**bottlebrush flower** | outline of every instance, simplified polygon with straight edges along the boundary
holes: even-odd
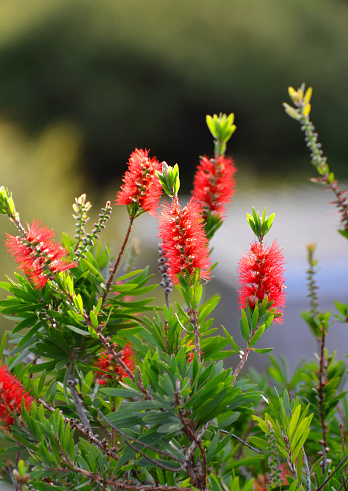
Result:
[[[169,274],[174,284],[178,282],[177,275],[181,273],[185,274],[187,272],[191,275],[196,269],[200,269],[200,277],[204,279],[210,279],[210,266],[211,266],[208,249],[208,241],[205,234],[203,226],[199,203],[192,198],[186,207],[181,209],[177,200],[173,200],[171,205],[164,204],[159,221],[159,236],[162,242],[161,247],[166,260]]]
[[[271,247],[266,248],[263,243],[255,242],[251,244],[250,251],[244,254],[239,263],[238,272],[239,284],[242,289],[238,291],[239,295],[239,308],[245,308],[247,303],[252,308],[254,308],[256,299],[260,302],[267,296],[269,301],[273,301],[272,307],[276,309],[276,313],[283,314],[286,298],[284,282],[284,266],[285,260],[283,254],[276,241],[274,241]],[[281,317],[275,318],[275,322],[282,323],[284,319]]]
[[[7,235],[6,245],[10,253],[14,257],[20,268],[30,279],[36,288],[42,289],[50,277],[54,274],[78,266],[75,262],[69,262],[67,258],[68,251],[63,247],[53,241],[54,232],[46,227],[40,227],[40,223],[34,220],[31,227],[27,223],[27,231],[24,237]]]
[[[107,384],[107,380],[110,380],[116,377],[117,379],[129,378],[129,376],[125,370],[118,364],[111,354],[106,354],[104,350],[103,352],[101,352],[97,361],[95,364],[96,370],[97,368],[95,377],[96,381],[99,385],[103,385]],[[131,344],[127,343],[121,351],[121,359],[131,372],[134,373],[135,367],[135,361],[133,348]]]
[[[221,215],[225,212],[224,206],[228,204],[234,193],[235,180],[233,176],[237,170],[231,157],[219,156],[210,159],[206,156],[202,157],[196,171],[194,178],[194,185],[192,193],[193,197],[199,202],[205,216],[210,212],[214,215]]]
[[[15,423],[15,417],[20,415],[21,411],[21,403],[24,398],[24,405],[28,410],[34,400],[15,376],[8,371],[8,367],[4,364],[0,366],[0,428],[7,430]]]
[[[136,149],[130,156],[128,164],[129,166],[123,178],[124,183],[116,198],[115,204],[122,205],[127,205],[138,204],[143,210],[148,212],[152,215],[155,215],[162,191],[162,186],[156,174],[156,171],[162,172],[162,164],[154,157],[148,158],[149,150]]]

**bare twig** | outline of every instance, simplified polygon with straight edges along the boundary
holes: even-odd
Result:
[[[186,418],[180,405],[179,397],[180,389],[180,382],[178,379],[176,391],[174,394],[174,401],[178,409],[179,419],[183,426],[183,432],[189,439],[192,442],[188,450],[185,455],[184,464],[191,479],[194,486],[202,490],[206,491],[207,473],[207,463],[206,454],[201,441],[202,437],[210,423],[210,421],[203,426],[198,434],[194,428],[194,425]],[[195,467],[193,461],[194,451],[198,447],[202,458],[203,468],[198,460]]]
[[[76,386],[78,384],[78,380],[75,377],[75,368],[74,370],[75,360],[76,348],[75,348],[70,362],[71,366],[70,368],[70,372],[67,384],[69,386],[73,402],[82,424],[88,428],[93,437],[93,433],[90,424],[86,415],[83,409],[79,395]]]
[[[247,347],[246,348],[241,356],[241,359],[237,367],[234,372],[233,377],[233,383],[235,382],[240,372],[244,365],[247,360],[250,349],[251,348]]]
[[[315,491],[319,491],[324,488],[329,481],[341,467],[345,464],[348,459],[348,455],[342,459],[340,463],[331,473],[319,487],[317,487]]]
[[[118,456],[113,450],[108,447],[108,443],[104,440],[102,441],[96,436],[91,434],[89,428],[84,426],[79,420],[67,417],[62,414],[61,410],[60,413],[66,424],[70,424],[71,428],[76,428],[80,433],[87,437],[90,442],[101,449],[109,456],[116,460],[120,460]],[[56,409],[41,399],[38,400],[44,407],[46,409],[53,413]]]
[[[262,454],[262,452],[258,449],[252,446],[246,442],[236,435],[232,433],[231,436],[236,439],[241,443],[252,450],[257,453]],[[222,433],[229,434],[229,432],[225,430],[222,429],[220,430]]]
[[[64,470],[72,469],[72,470],[81,474],[87,478],[93,481],[98,482],[112,486],[116,490],[143,491],[192,491],[192,488],[186,488],[174,486],[165,486],[149,485],[137,484],[139,485],[129,484],[123,480],[119,480],[113,479],[110,475],[109,477],[100,475],[84,469],[62,458],[62,463],[65,467]]]
[[[106,286],[104,293],[102,297],[102,304],[101,308],[104,306],[106,299],[108,295],[115,275],[122,256],[126,245],[128,241],[132,228],[135,216],[130,216],[129,219],[129,225],[123,242],[117,258],[113,268],[110,272],[110,275],[108,280]]]

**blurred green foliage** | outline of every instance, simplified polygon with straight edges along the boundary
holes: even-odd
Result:
[[[22,124],[31,135],[38,134],[54,121],[68,121],[80,129],[83,138],[82,159],[95,183],[102,184],[123,173],[130,152],[136,147],[151,148],[151,154],[171,164],[178,162],[188,173],[186,188],[190,189],[191,179],[198,155],[213,152],[209,135],[205,126],[205,115],[220,111],[236,113],[237,135],[233,138],[232,148],[242,170],[260,173],[276,173],[280,176],[295,174],[300,166],[306,165],[302,139],[282,110],[281,103],[287,99],[286,89],[288,85],[299,86],[303,81],[315,87],[315,109],[313,118],[320,132],[326,135],[324,150],[335,162],[339,177],[347,177],[345,166],[345,132],[348,103],[348,32],[347,28],[348,2],[341,0],[282,0],[190,0],[132,0],[122,1],[108,0],[71,2],[67,0],[33,0],[29,10],[24,0],[2,0],[2,15],[0,19],[0,101],[2,109],[11,119]]]

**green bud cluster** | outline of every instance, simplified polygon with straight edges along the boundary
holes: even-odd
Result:
[[[94,246],[95,241],[99,239],[99,234],[105,227],[106,223],[109,219],[111,215],[112,211],[112,207],[110,201],[107,201],[105,207],[101,209],[101,212],[98,217],[98,221],[94,225],[94,227],[91,233],[86,234],[75,253],[76,257],[83,257],[83,253],[86,249]]]
[[[214,143],[215,147],[215,155],[224,155],[226,149],[226,145],[229,140],[236,129],[236,125],[234,123],[234,113],[231,113],[228,117],[226,114],[220,113],[219,116],[215,113],[213,116],[207,115],[206,120],[207,125],[215,141]]]
[[[311,110],[311,106],[310,102],[312,95],[312,87],[309,87],[305,92],[305,84],[302,84],[300,88],[296,91],[292,86],[288,88],[289,95],[291,99],[294,104],[298,109],[296,109],[288,104],[287,103],[283,103],[286,113],[292,118],[299,121],[304,118],[309,119],[309,115]]]
[[[25,231],[21,224],[20,219],[19,213],[16,211],[14,202],[12,197],[12,193],[8,189],[1,185],[0,190],[0,214],[4,214],[7,215],[9,219],[13,222],[22,235]]]
[[[164,191],[168,196],[172,198],[177,196],[180,187],[179,170],[178,163],[174,167],[168,166],[167,162],[162,162],[162,173],[155,171],[162,185]]]
[[[85,225],[89,218],[87,214],[92,206],[90,202],[86,201],[86,194],[82,194],[79,198],[75,198],[75,202],[72,206],[74,211],[73,217],[76,221],[75,227],[76,229],[75,237],[76,241],[76,250],[80,244],[80,242],[85,234]]]
[[[273,223],[274,218],[275,216],[275,212],[268,217],[266,217],[266,208],[264,208],[263,213],[261,218],[258,212],[256,212],[254,207],[252,207],[252,215],[247,214],[247,220],[249,225],[254,233],[257,237],[260,243],[262,242],[264,237],[269,231]]]

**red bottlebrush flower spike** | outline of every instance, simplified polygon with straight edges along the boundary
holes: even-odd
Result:
[[[67,257],[68,251],[63,247],[53,241],[54,232],[46,227],[40,227],[40,223],[34,220],[31,227],[27,224],[27,231],[24,237],[7,235],[8,237],[6,244],[7,248],[18,264],[20,269],[28,276],[36,288],[43,288],[51,275],[78,266],[75,262],[69,263]]]
[[[186,207],[181,209],[176,199],[171,205],[165,204],[162,211],[159,221],[159,236],[162,241],[161,247],[166,260],[169,274],[174,284],[178,282],[177,275],[181,273],[185,274],[187,272],[191,275],[195,270],[200,269],[200,277],[204,279],[209,279],[211,266],[208,248],[208,241],[205,234],[203,226],[199,203],[195,200],[191,199]]]
[[[99,385],[103,385],[107,384],[107,381],[116,378],[118,379],[129,378],[129,375],[127,373],[114,359],[111,354],[106,354],[104,350],[103,352],[101,352],[97,361],[95,364],[96,370],[97,368],[95,377],[96,381]],[[131,372],[134,373],[135,369],[135,360],[133,348],[131,344],[127,343],[121,351],[121,359]]]
[[[275,240],[270,248],[266,248],[263,243],[254,242],[251,246],[249,251],[243,255],[239,263],[238,273],[239,283],[241,290],[239,290],[239,308],[245,308],[247,303],[252,308],[254,308],[256,299],[260,302],[267,296],[269,301],[273,301],[272,308],[276,308],[276,313],[283,314],[286,298],[284,282],[284,266],[285,260],[283,254]],[[281,324],[284,318],[281,316],[274,320]]]
[[[22,400],[24,399],[25,408],[29,409],[34,399],[26,390],[19,380],[12,374],[8,370],[7,365],[0,365],[0,428],[7,430],[15,423],[15,417],[20,415]]]
[[[155,215],[162,191],[162,186],[155,172],[162,170],[162,164],[154,157],[148,158],[149,150],[136,149],[130,156],[128,163],[129,167],[123,178],[124,183],[116,198],[115,204],[122,205],[127,205],[138,204],[143,210],[148,212],[152,215]]]
[[[233,196],[235,183],[234,175],[237,170],[231,157],[220,155],[210,159],[206,156],[202,157],[196,171],[194,178],[194,185],[192,193],[194,198],[200,203],[204,216],[210,212],[214,215],[224,215],[225,207]]]

